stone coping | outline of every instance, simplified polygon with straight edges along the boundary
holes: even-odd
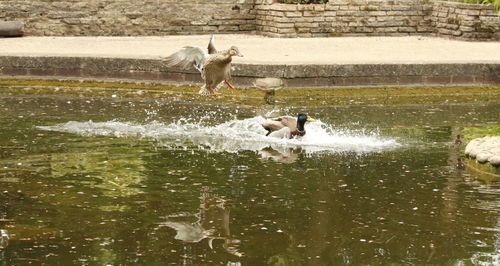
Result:
[[[239,87],[252,87],[256,79],[268,77],[282,79],[284,87],[332,87],[355,86],[428,85],[472,85],[485,84],[500,85],[500,63],[458,63],[440,64],[435,64],[300,64],[296,65],[276,64],[233,64],[233,80]],[[166,68],[160,59],[95,58],[91,57],[11,56],[0,56],[0,76],[7,77],[24,77],[28,76],[102,79],[107,78],[164,82],[166,81],[178,84],[198,84],[202,82],[200,74],[194,71],[182,71]]]
[[[475,159],[480,163],[489,163],[496,167],[500,167],[500,136],[489,136],[487,137],[477,138],[470,141],[467,145],[465,149],[465,154],[470,157]]]

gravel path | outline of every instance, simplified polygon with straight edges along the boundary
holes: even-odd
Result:
[[[469,42],[429,37],[352,37],[330,38],[303,38],[289,39],[271,38],[254,35],[216,35],[216,44],[219,49],[225,49],[235,44],[246,57],[234,59],[236,63],[253,64],[361,64],[420,63],[424,64],[435,63],[500,63],[500,42]],[[209,39],[209,35],[193,35],[189,36],[141,37],[38,37],[6,38],[0,39],[0,55],[19,56],[68,56],[124,58],[157,58],[171,54],[186,45],[195,45],[205,48]]]

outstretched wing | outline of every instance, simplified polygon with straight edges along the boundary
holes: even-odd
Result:
[[[216,54],[218,52],[215,46],[215,44],[214,35],[211,36],[207,49],[208,47],[208,54]]]
[[[187,70],[194,66],[197,70],[201,69],[205,60],[208,55],[201,48],[192,46],[186,46],[177,52],[163,59],[165,64],[169,67],[174,67],[183,69]]]

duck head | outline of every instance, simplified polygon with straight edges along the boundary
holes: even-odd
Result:
[[[232,56],[236,56],[243,57],[243,55],[236,46],[232,46],[229,50],[229,54]]]
[[[311,122],[315,121],[314,119],[310,117],[306,114],[302,113],[299,113],[297,119],[297,128],[299,131],[303,131],[305,130],[304,128],[305,122]]]

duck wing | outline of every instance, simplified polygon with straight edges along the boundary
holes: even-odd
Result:
[[[214,35],[211,36],[207,49],[208,47],[208,54],[216,54],[218,52],[215,46],[215,44]]]
[[[272,132],[277,131],[285,127],[288,127],[292,131],[296,129],[296,125],[297,121],[296,118],[289,116],[282,116],[280,117],[271,119],[267,119],[261,122],[261,124],[264,128],[270,132]]]
[[[200,47],[192,46],[186,46],[177,52],[167,57],[163,58],[164,63],[169,67],[173,67],[188,70],[192,67],[196,68],[200,73],[205,61],[208,56]]]

